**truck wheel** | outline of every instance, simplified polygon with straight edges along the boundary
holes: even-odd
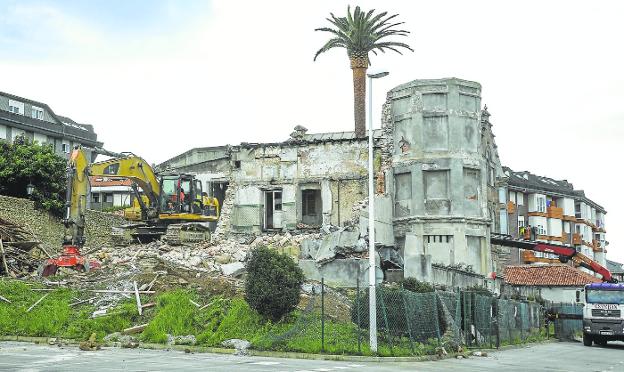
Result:
[[[583,334],[583,342],[584,346],[592,346],[592,344],[593,340],[591,336],[586,334]]]

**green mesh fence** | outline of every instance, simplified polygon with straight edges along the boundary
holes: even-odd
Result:
[[[580,336],[582,332],[582,320],[583,308],[582,304],[574,303],[551,303],[549,307],[549,312],[553,314],[558,314],[554,320],[554,329],[555,337],[561,340],[574,340],[575,335]]]
[[[498,299],[481,293],[467,291],[457,292],[438,291],[427,293],[415,293],[399,287],[380,286],[376,287],[378,354],[384,356],[398,356],[435,354],[438,347],[444,347],[448,352],[455,351],[461,345],[469,347],[496,347],[501,344],[521,343],[538,334],[544,323],[543,310],[539,304],[519,301]],[[349,314],[338,316],[326,312],[323,293],[316,293],[311,295],[305,308],[296,314],[296,321],[290,326],[271,333],[258,343],[263,348],[273,350],[310,352],[357,355],[370,355],[369,332],[369,296],[367,288],[358,290],[349,299]]]

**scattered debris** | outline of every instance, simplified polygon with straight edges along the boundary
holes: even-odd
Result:
[[[44,299],[50,294],[48,293],[47,293],[44,295],[31,306],[26,310],[27,314],[29,312],[35,307]]]
[[[87,351],[93,351],[101,349],[101,345],[96,341],[96,333],[92,333],[88,340],[80,342],[79,346],[80,350]]]
[[[12,302],[6,298],[2,296],[0,296],[0,300],[4,301],[10,304]]]
[[[0,271],[2,274],[16,278],[26,276],[35,271],[39,265],[39,260],[31,256],[31,250],[35,247],[40,247],[40,243],[32,233],[27,231],[23,227],[0,218]]]
[[[236,349],[236,351],[233,355],[248,355],[247,351],[251,344],[250,342],[246,340],[236,339],[229,339],[222,342],[221,345],[225,347],[232,347]]]

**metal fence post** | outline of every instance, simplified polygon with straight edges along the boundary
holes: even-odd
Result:
[[[358,333],[357,339],[358,337],[357,343],[358,341],[358,354],[361,354],[361,337],[362,339],[360,312],[360,302],[359,298],[360,294],[360,269],[358,265],[356,284],[356,297],[355,301],[356,311],[358,330],[357,335]]]
[[[407,303],[405,299],[405,291],[402,283],[400,287],[401,291],[401,296],[403,303],[404,309],[404,313],[406,321],[409,336],[410,348],[412,352],[413,355],[414,353],[413,338],[411,328],[411,322],[410,317],[411,313],[408,311],[408,307]]]
[[[437,301],[438,301],[438,294],[436,290],[435,289],[433,293],[434,313],[435,321],[436,333],[438,344],[438,346],[441,346],[440,324],[439,317]]]
[[[499,299],[493,299],[493,308],[494,316],[493,318],[495,322],[496,340],[496,349],[500,348],[500,327],[499,306]]]
[[[392,337],[392,333],[389,326],[388,321],[387,314],[384,297],[384,292],[382,287],[380,284],[379,289],[380,290],[375,292],[379,294],[381,305],[383,315],[386,328],[386,331],[390,347],[391,354],[394,355]]]
[[[322,277],[321,282],[321,352],[325,351],[324,345],[325,337],[324,310],[324,291],[325,293],[324,286],[324,277]]]

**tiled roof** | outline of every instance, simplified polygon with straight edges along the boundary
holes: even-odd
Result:
[[[131,186],[131,180],[127,179],[111,179],[113,178],[91,176],[90,179],[90,185],[93,187],[116,186]]]
[[[582,286],[589,283],[601,282],[601,280],[595,277],[567,265],[558,264],[552,265],[529,265],[507,266],[504,271],[505,283],[510,285],[533,286]]]

